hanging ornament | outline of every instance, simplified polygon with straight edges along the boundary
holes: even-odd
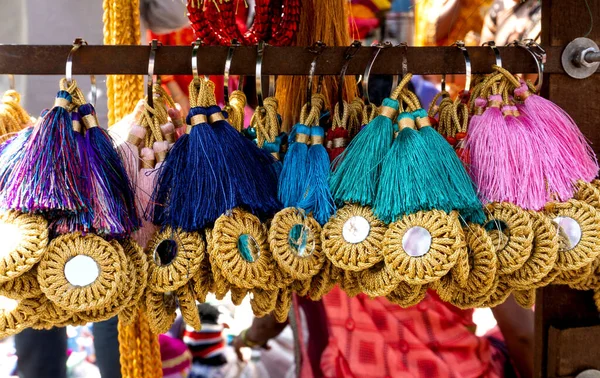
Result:
[[[428,285],[412,285],[405,282],[400,282],[394,291],[393,291],[385,297],[392,303],[399,305],[400,307],[407,308],[415,305],[423,300],[427,294]]]

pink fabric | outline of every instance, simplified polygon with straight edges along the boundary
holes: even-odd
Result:
[[[163,376],[168,376],[172,375],[175,377],[187,375],[180,375],[191,367],[191,355],[185,343],[181,340],[162,334],[159,336],[159,340],[162,364],[163,364]]]

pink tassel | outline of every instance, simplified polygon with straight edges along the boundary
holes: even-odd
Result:
[[[146,208],[147,208],[154,188],[155,174],[155,152],[150,148],[144,147],[141,151],[142,167],[139,172],[137,180],[137,191],[136,189],[137,198],[138,212],[143,215]],[[142,220],[142,227],[132,235],[141,247],[145,248],[145,247],[157,229],[157,227],[143,217]]]
[[[523,100],[525,104],[519,109],[524,113],[536,124],[544,129],[546,133],[545,139],[553,148],[550,153],[561,158],[561,162],[565,167],[564,171],[568,172],[568,179],[572,182],[582,179],[589,182],[597,176],[599,168],[596,156],[586,139],[570,116],[562,109],[552,102],[530,92],[526,84],[522,83],[521,87],[515,90],[516,97]]]
[[[185,123],[182,118],[181,115],[180,111],[177,109],[168,109],[168,114],[175,128],[177,138],[181,137],[186,131],[186,127]]]
[[[165,124],[160,126],[161,132],[165,139],[168,143],[168,149],[170,149],[176,141],[178,137],[173,123],[169,122]]]
[[[139,147],[141,145],[146,134],[146,130],[141,126],[137,125],[133,125],[126,141],[118,145],[118,152],[122,160],[128,176],[132,183],[136,184],[139,167],[139,162],[140,158]]]

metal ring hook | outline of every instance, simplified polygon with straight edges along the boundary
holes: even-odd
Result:
[[[345,77],[346,72],[350,62],[359,50],[362,45],[360,41],[356,40],[346,49],[344,57],[345,61],[340,72],[338,87],[338,103],[343,104],[343,93]],[[338,108],[340,113],[340,117],[344,116],[343,115],[343,107],[341,104]]]
[[[266,44],[262,39],[257,46],[257,56],[255,72],[255,81],[257,97],[258,102],[258,106],[263,107],[264,103],[263,99],[262,86],[262,69],[264,53],[265,48]]]
[[[368,105],[370,104],[370,97],[368,92],[368,88],[371,70],[379,54],[383,49],[391,47],[393,45],[389,42],[385,42],[383,43],[379,43],[375,45],[375,49],[372,56],[370,60],[367,64],[364,71],[362,79],[362,83],[363,94],[365,98],[365,104]]]
[[[469,94],[470,90],[472,78],[472,67],[470,57],[468,52],[463,41],[457,41],[451,45],[455,46],[460,49],[463,55],[465,62],[465,73],[466,77],[465,82],[465,87],[463,91],[464,94]],[[445,88],[445,81],[444,82],[444,90]],[[443,78],[445,79],[445,74]]]
[[[402,42],[397,45],[397,47],[403,47],[402,62],[402,72],[401,77],[404,78],[408,73],[408,58],[407,60],[408,52],[408,43],[406,42]],[[399,75],[393,75],[392,80],[392,85],[391,89],[393,92],[398,85],[399,83]]]
[[[526,39],[518,43],[518,47],[519,46],[526,49],[533,57],[536,62],[537,69],[538,73],[538,78],[536,84],[535,82],[536,91],[539,92],[542,86],[543,82],[543,78],[544,68],[546,61],[547,56],[545,50],[538,44],[532,39]]]
[[[225,104],[229,104],[229,81],[231,65],[234,52],[235,48],[240,46],[238,39],[233,39],[229,47],[224,69],[224,76],[223,74],[224,80],[223,88],[224,94],[224,100]]]
[[[153,39],[150,43],[150,49],[148,66],[147,87],[147,102],[149,107],[153,108],[153,86],[155,82],[154,67],[155,69],[156,52],[160,43],[157,39]]]
[[[88,45],[87,41],[81,38],[76,38],[72,44],[72,48],[69,53],[67,59],[65,70],[65,75],[68,86],[72,84],[73,80],[72,74],[73,60],[74,53],[83,45]],[[90,75],[91,89],[91,99],[90,103],[94,106],[96,105],[97,95],[97,88],[95,75]],[[14,76],[12,76],[11,85],[11,89],[14,89]]]
[[[312,91],[314,75],[315,74],[317,62],[320,56],[321,55],[326,44],[320,41],[318,41],[313,44],[313,46],[308,50],[315,55],[314,56],[310,66],[309,73],[306,100],[306,104],[311,104]],[[321,75],[320,80],[323,79]]]
[[[494,41],[483,42],[482,46],[488,46],[493,50],[495,58],[495,65],[502,68],[502,59],[500,53],[500,52]]]

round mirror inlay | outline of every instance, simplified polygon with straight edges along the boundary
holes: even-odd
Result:
[[[251,235],[247,234],[243,234],[239,236],[237,245],[240,252],[242,256],[246,261],[251,262],[255,262],[259,258],[260,254],[260,248],[257,241]]]
[[[75,286],[86,286],[91,284],[99,277],[99,269],[97,264],[92,257],[84,255],[77,255],[65,263],[64,272],[66,278],[69,283]]]
[[[167,239],[160,242],[156,247],[154,251],[153,258],[156,264],[160,266],[165,266],[170,264],[175,258],[177,254],[178,248],[177,243],[171,239]]]
[[[342,235],[345,241],[349,243],[355,244],[359,243],[363,241],[368,237],[370,230],[370,225],[367,219],[363,217],[359,216],[353,216],[344,223],[342,230]]]
[[[288,235],[288,242],[291,248],[295,250],[297,256],[301,257],[305,257],[309,256],[313,253],[314,249],[314,239],[309,245],[308,241],[311,230],[307,226],[300,224],[295,224],[291,229]]]
[[[402,239],[402,246],[405,252],[410,256],[417,257],[425,255],[430,249],[432,241],[432,237],[428,230],[422,227],[418,226],[414,226],[407,230]]]
[[[561,236],[561,244],[560,246],[562,250],[570,250],[576,247],[580,241],[582,236],[582,231],[580,226],[574,218],[558,216],[553,220],[559,227],[559,232]]]

